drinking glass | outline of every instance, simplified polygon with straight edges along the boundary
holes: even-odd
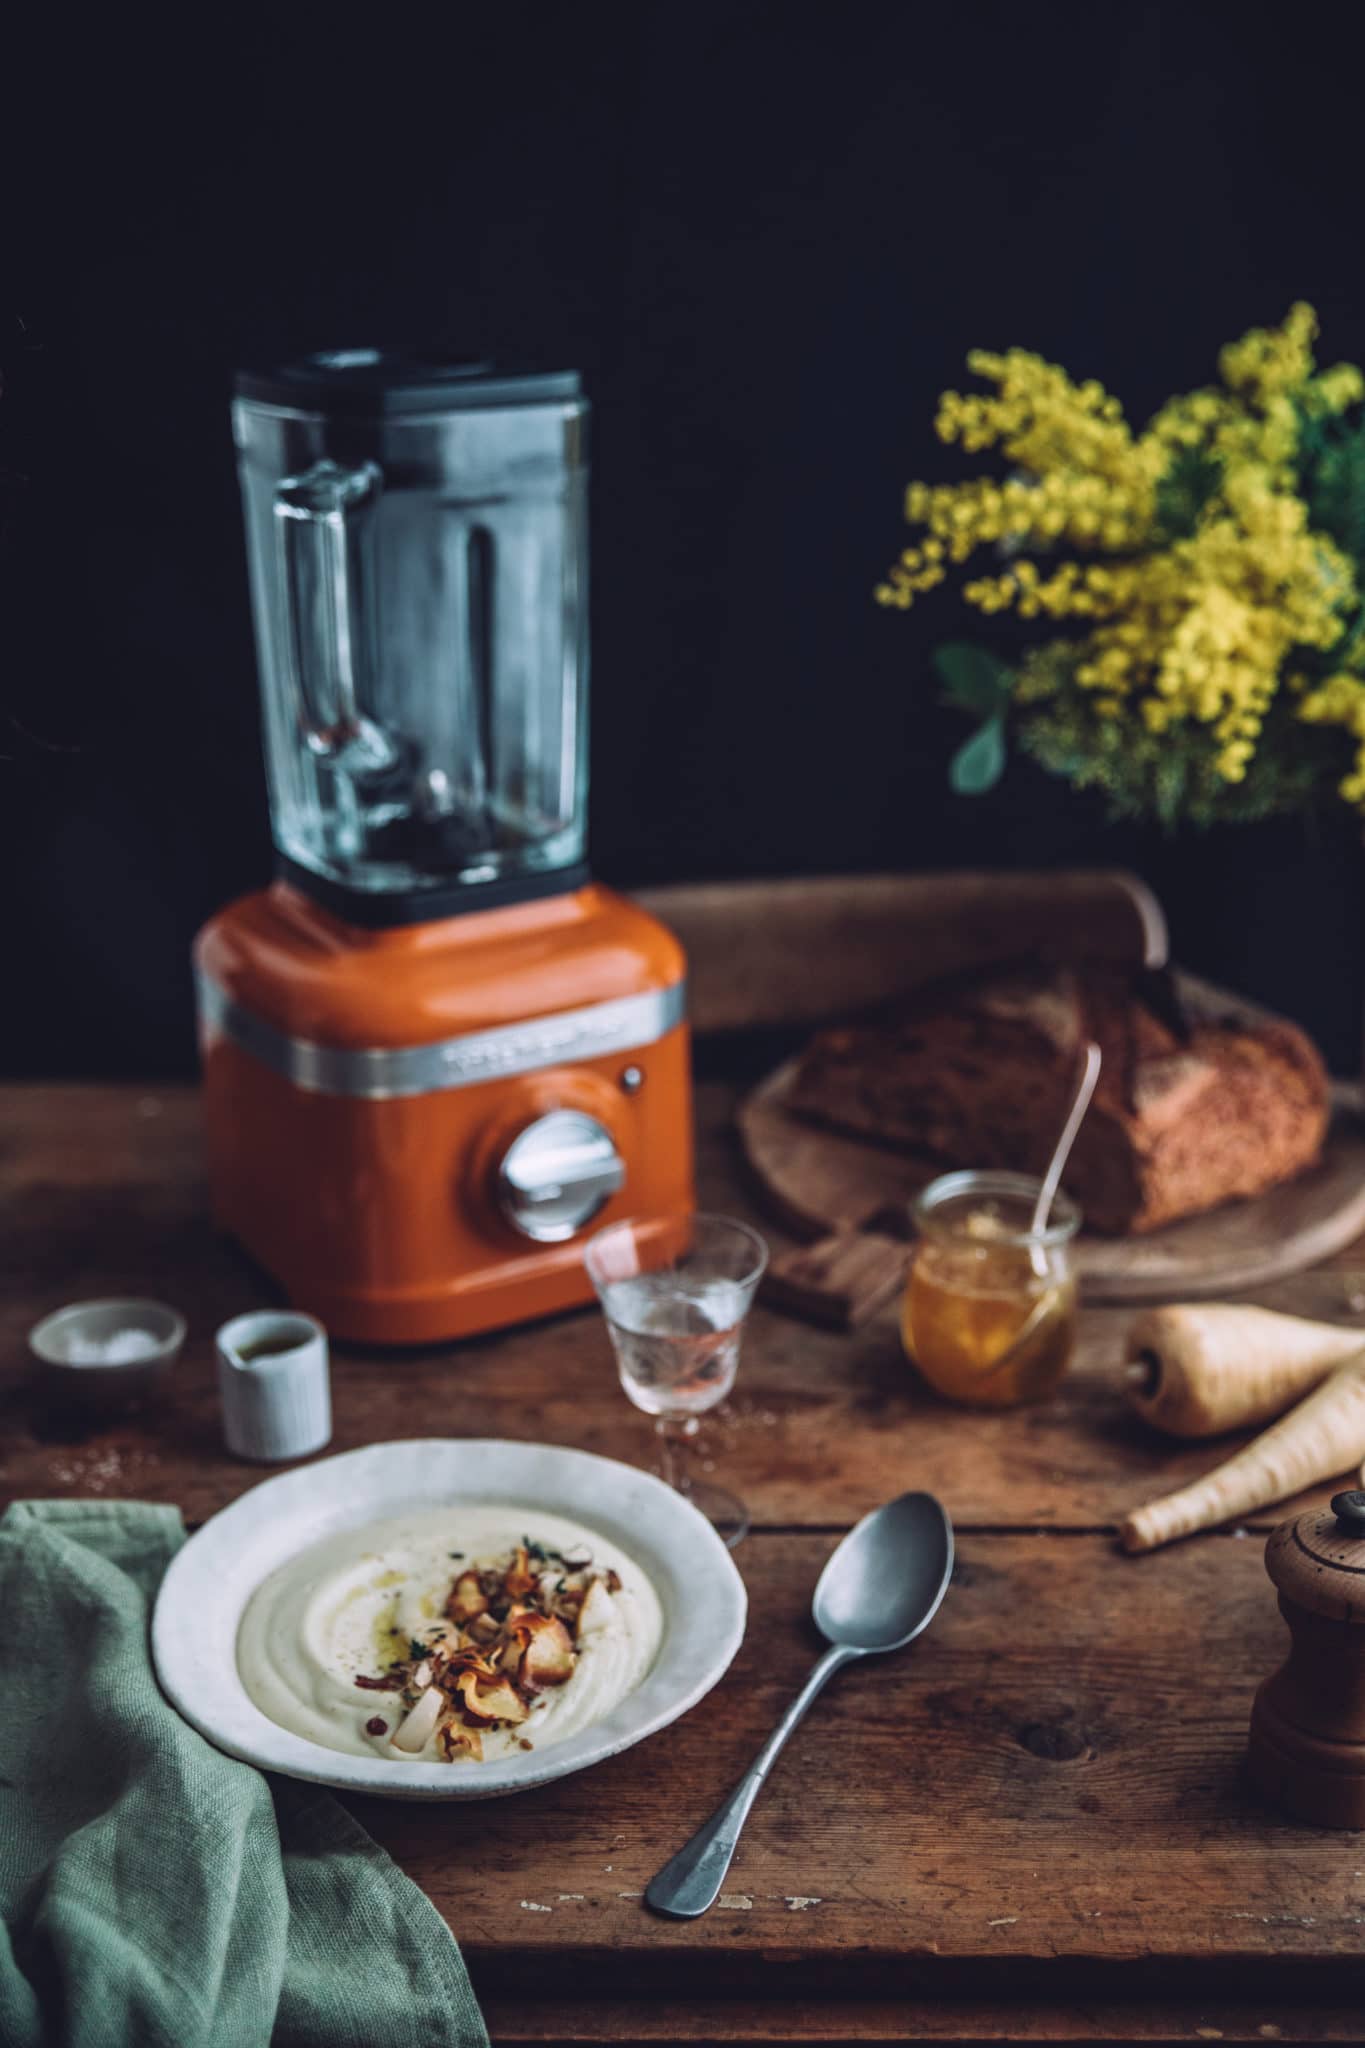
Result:
[[[603,1309],[623,1388],[634,1405],[654,1418],[664,1477],[711,1521],[731,1549],[748,1530],[748,1510],[734,1494],[692,1476],[687,1455],[702,1414],[717,1406],[731,1391],[738,1367],[741,1329],[769,1256],[763,1237],[741,1222],[718,1215],[692,1214],[615,1222],[596,1233],[586,1247],[585,1262]]]

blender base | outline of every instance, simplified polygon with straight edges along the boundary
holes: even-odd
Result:
[[[539,1260],[534,1271],[511,1278],[485,1275],[473,1276],[473,1284],[454,1282],[444,1293],[431,1290],[407,1298],[346,1291],[344,1287],[324,1292],[306,1278],[293,1284],[287,1274],[272,1269],[267,1255],[257,1252],[242,1231],[225,1218],[215,1218],[218,1229],[247,1255],[253,1265],[279,1285],[289,1306],[314,1317],[340,1342],[369,1347],[411,1349],[450,1344],[588,1305],[594,1298],[592,1289],[581,1282],[581,1243],[573,1248],[573,1256],[555,1273]]]
[[[682,1012],[683,954],[670,933],[639,908],[595,884],[532,902],[382,930],[348,926],[287,882],[227,906],[196,941],[210,1185],[214,1218],[305,1309],[341,1338],[373,1345],[430,1345],[577,1307],[592,1297],[581,1250],[591,1231],[619,1217],[663,1215],[693,1206],[689,1038]],[[600,1133],[617,1175],[589,1212],[542,1241],[514,1222],[506,1196],[509,1151],[544,1120],[567,1111]]]

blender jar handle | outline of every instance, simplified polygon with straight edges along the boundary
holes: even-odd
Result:
[[[288,638],[304,739],[312,754],[353,775],[377,775],[393,767],[399,756],[395,741],[361,709],[368,681],[366,632],[361,611],[360,558],[382,485],[382,472],[371,462],[350,470],[324,458],[302,474],[281,479],[274,492],[274,508],[281,555]]]

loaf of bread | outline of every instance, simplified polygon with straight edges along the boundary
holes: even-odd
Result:
[[[950,1168],[1007,1168],[1038,1174],[1045,1168],[1076,1080],[1080,1046],[1090,1037],[1099,1043],[1104,1060],[1097,1091],[1064,1179],[1091,1229],[1108,1234],[1147,1231],[1240,1197],[1258,1194],[1300,1173],[1318,1158],[1329,1114],[1327,1079],[1317,1050],[1298,1028],[1282,1019],[1248,1024],[1183,1005],[1167,975],[1053,969],[973,975],[925,992],[891,1018],[819,1035],[801,1062],[788,1105],[798,1114],[847,1133],[917,1153]]]

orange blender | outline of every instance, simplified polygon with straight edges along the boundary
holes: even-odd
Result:
[[[654,918],[591,880],[586,864],[587,709],[586,406],[577,374],[501,374],[485,366],[358,348],[238,377],[233,413],[246,525],[278,878],[212,918],[195,943],[210,1180],[215,1215],[304,1308],[345,1338],[402,1345],[456,1338],[589,1300],[582,1250],[588,1231],[618,1216],[661,1217],[692,1205],[691,1103],[682,949]]]

